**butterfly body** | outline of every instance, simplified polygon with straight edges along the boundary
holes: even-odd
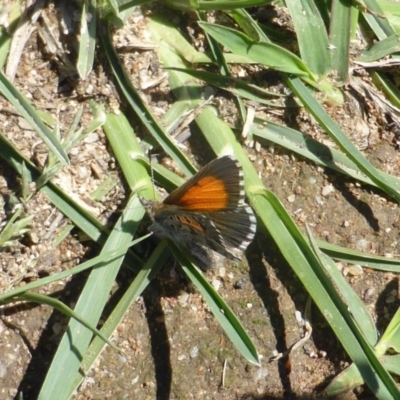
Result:
[[[174,191],[162,202],[149,202],[154,223],[149,228],[155,235],[172,240],[203,269],[208,268],[211,262],[207,247],[232,260],[241,260],[235,254],[236,250],[244,250],[254,237],[256,228],[256,220],[251,208],[244,203],[245,195],[242,169],[237,161],[231,156],[223,156],[212,161],[180,187]]]

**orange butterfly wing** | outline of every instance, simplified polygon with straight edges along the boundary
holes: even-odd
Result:
[[[243,173],[241,168],[237,161],[230,156],[225,156],[213,160],[184,184],[173,192],[164,200],[164,204],[172,205],[176,205],[188,211],[203,212],[214,212],[223,210],[226,211],[235,209],[244,203],[244,194]]]

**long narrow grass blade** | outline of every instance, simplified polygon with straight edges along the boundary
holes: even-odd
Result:
[[[172,248],[174,255],[182,266],[185,272],[196,286],[227,335],[235,346],[247,360],[257,365],[261,363],[255,347],[247,333],[236,316],[215,290],[204,277],[200,271],[190,263],[188,261],[174,245]]]
[[[15,108],[20,115],[27,121],[49,148],[50,151],[54,153],[63,165],[68,165],[69,161],[68,157],[59,141],[55,138],[53,134],[42,121],[34,109],[12,84],[4,74],[4,73],[0,71],[0,91],[3,95]]]
[[[165,263],[171,253],[165,242],[161,242],[154,251],[144,266],[124,294],[119,302],[105,322],[102,327],[101,332],[104,336],[109,338],[115,330],[127,311],[145,289],[157,272]],[[100,338],[96,337],[90,345],[81,365],[82,371],[89,371],[97,357],[105,346],[104,342]],[[76,387],[81,383],[81,378],[79,375],[73,386]]]
[[[342,84],[346,83],[348,78],[349,62],[349,52],[350,42],[351,22],[352,24],[351,16],[352,4],[351,0],[334,0],[332,1],[329,38],[329,47],[331,54],[331,64],[334,75],[339,83]]]
[[[400,34],[395,34],[379,41],[367,50],[362,52],[359,61],[364,62],[372,62],[380,59],[397,52],[400,52],[400,44],[399,42],[400,38]]]
[[[364,380],[379,398],[384,399],[393,394],[400,395],[387,371],[383,370],[365,339],[360,335],[357,327],[331,282],[326,276],[313,252],[288,214],[279,201],[273,194],[265,190],[249,160],[246,156],[242,147],[237,141],[229,127],[224,123],[216,118],[214,113],[206,108],[196,120],[203,134],[217,155],[233,153],[243,166],[246,186],[246,192],[259,217],[259,221],[267,228],[283,255],[295,272],[323,314],[347,352],[359,368]],[[209,128],[209,123],[214,127],[212,132]]]
[[[48,372],[40,393],[39,397],[47,399],[68,399],[74,387],[74,382],[80,374],[79,370],[81,359],[85,353],[92,337],[91,330],[83,329],[80,324],[72,320],[58,348]],[[102,313],[123,258],[121,257],[104,267],[94,269],[90,275],[75,307],[75,311],[91,325],[96,325]],[[119,220],[103,248],[102,252],[106,253],[130,241],[136,230],[144,212],[137,197],[133,197],[126,211]]]
[[[146,168],[139,160],[143,156],[143,152],[137,139],[129,123],[124,114],[108,114],[106,122],[104,126],[104,131],[127,181],[132,192],[134,193],[141,191],[141,195],[151,198],[153,196],[152,183]]]
[[[36,293],[25,292],[13,299],[13,301],[21,301],[34,302],[40,304],[45,304],[61,312],[68,317],[73,318],[78,322],[88,329],[97,336],[106,344],[106,343],[113,347],[115,350],[119,351],[118,347],[117,347],[106,337],[98,330],[94,327],[87,323],[85,319],[81,318],[78,313],[77,313],[69,307],[60,301],[51,297]]]
[[[106,229],[88,212],[77,204],[64,192],[57,186],[50,181],[40,190],[46,194],[52,203],[78,227],[88,235],[92,239],[100,243],[104,242]],[[0,133],[0,156],[4,159],[20,174],[22,175],[23,163],[25,163],[27,173],[30,182],[37,180],[40,174],[36,167],[32,163],[31,161],[22,156],[14,146]]]
[[[204,30],[207,33],[235,54],[237,54],[248,57],[261,64],[283,72],[291,73],[303,78],[312,84],[316,85],[316,79],[311,71],[303,61],[295,55],[282,47],[271,43],[259,42],[254,41],[244,34],[238,31],[215,24],[210,24],[202,22],[200,25]]]
[[[234,9],[228,13],[248,36],[254,40],[267,42],[267,43],[272,41],[268,37],[265,32],[261,27],[261,24],[255,21],[247,11],[243,9]]]
[[[332,259],[320,251],[317,245],[317,243],[312,236],[311,231],[307,225],[307,232],[311,245],[326,273],[331,278],[347,305],[348,309],[356,322],[360,330],[364,335],[370,345],[374,347],[378,339],[377,332],[373,318],[365,305],[352,288],[334,263]]]
[[[313,73],[320,77],[324,77],[329,73],[331,65],[331,59],[329,51],[329,45],[327,32],[323,21],[313,0],[286,0],[286,4],[288,8],[294,24],[300,52],[302,60]]]
[[[61,280],[80,273],[92,267],[100,267],[108,265],[109,263],[118,259],[125,254],[128,249],[143,240],[147,239],[151,235],[149,234],[122,246],[117,246],[114,250],[107,253],[103,253],[91,259],[68,270],[60,272],[27,284],[23,286],[9,291],[0,295],[0,304],[7,303],[14,297],[16,297],[29,290],[37,289],[41,287]]]
[[[388,37],[394,35],[396,32],[392,27],[389,22],[384,16],[381,8],[376,0],[363,0],[364,5],[365,3],[365,8],[360,7],[363,12],[363,16],[380,41]]]
[[[97,15],[96,6],[97,0],[84,0],[82,4],[81,25],[79,47],[77,66],[77,70],[81,79],[86,79],[93,67],[96,39],[96,25]]]
[[[129,80],[118,59],[105,26],[102,27],[104,31],[101,35],[103,45],[107,55],[108,60],[113,70],[115,78],[116,78],[128,102],[151,134],[156,138],[157,142],[161,145],[165,152],[171,156],[185,173],[189,175],[193,174],[195,171],[186,157],[171,140],[158,123],[149,110]]]
[[[400,193],[392,187],[390,183],[358,150],[355,146],[340,129],[326,112],[315,98],[311,94],[301,81],[297,78],[292,78],[287,81],[289,86],[301,100],[307,109],[321,125],[332,139],[347,156],[351,160],[356,164],[358,168],[376,184],[379,188],[387,193],[397,201],[400,201]]]
[[[375,85],[383,91],[389,100],[395,107],[400,108],[400,90],[396,86],[393,81],[387,77],[384,73],[377,71],[371,71],[370,74]]]
[[[400,259],[368,254],[352,249],[346,248],[319,240],[317,242],[319,247],[328,255],[332,258],[338,260],[352,264],[356,264],[380,271],[387,271],[395,273],[400,273]]]

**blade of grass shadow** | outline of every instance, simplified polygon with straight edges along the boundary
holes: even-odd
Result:
[[[325,111],[318,101],[314,98],[299,78],[287,78],[287,84],[300,99],[306,108],[345,154],[346,154],[348,158],[354,162],[360,170],[374,182],[379,188],[387,193],[397,201],[400,202],[400,193],[394,189],[385,177],[360,153],[356,147],[346,136],[334,122],[331,118]]]
[[[359,368],[364,380],[379,398],[386,399],[391,393],[400,394],[387,373],[375,364],[375,356],[371,354],[368,343],[359,339],[354,332],[358,330],[330,280],[324,272],[317,258],[284,208],[276,197],[270,192],[265,189],[257,174],[241,146],[226,123],[216,118],[215,113],[208,107],[196,118],[199,128],[216,154],[234,154],[243,167],[246,186],[246,193],[261,222],[270,233],[283,255],[317,305],[349,355]],[[209,130],[209,123],[213,125],[213,130]],[[371,356],[374,362],[371,367]],[[332,295],[336,302],[331,299]]]
[[[161,242],[154,251],[144,266],[137,275],[112,312],[103,325],[101,331],[104,336],[110,338],[127,311],[145,289],[153,278],[168,259],[171,253],[165,242]],[[91,343],[86,353],[81,365],[83,371],[88,372],[105,345],[103,341],[97,337],[91,342]],[[81,382],[81,377],[78,375],[73,386],[76,388]]]
[[[332,282],[326,275],[320,262],[305,240],[287,212],[276,197],[270,192],[265,190],[263,195],[255,195],[255,199],[258,204],[258,209],[268,210],[265,200],[273,207],[273,212],[277,214],[278,220],[270,215],[266,216],[264,212],[260,217],[264,223],[273,226],[274,233],[270,230],[271,235],[275,238],[277,243],[283,254],[317,305],[346,351],[357,366],[365,382],[379,399],[385,399],[400,396],[400,392],[390,375],[382,366],[371,347],[362,334],[335,288]],[[314,251],[317,247],[313,245]],[[264,220],[268,216],[268,221]]]
[[[229,307],[205,278],[198,268],[191,264],[174,245],[170,245],[174,255],[181,265],[185,272],[200,292],[224,331],[235,346],[248,361],[256,365],[260,365],[260,359],[255,347],[247,333],[233,312]]]
[[[227,91],[237,96],[240,96],[247,99],[275,107],[280,107],[277,103],[272,101],[266,100],[265,97],[275,97],[273,98],[286,97],[283,95],[267,91],[256,85],[250,84],[245,81],[228,76],[224,76],[217,74],[208,72],[189,69],[173,68],[164,68],[167,70],[172,70],[185,73]]]
[[[72,319],[59,345],[38,397],[48,399],[67,399],[77,377],[81,375],[80,364],[93,335],[89,330],[84,328]],[[95,326],[98,322],[108,298],[112,286],[124,257],[121,257],[102,268],[97,268],[92,271],[76,304],[75,311],[90,324]],[[110,235],[102,250],[106,253],[121,245],[130,242],[143,216],[144,211],[137,197],[133,196],[126,211],[119,220]]]
[[[370,345],[374,347],[378,339],[377,330],[372,317],[365,305],[351,287],[330,257],[320,251],[317,247],[317,242],[312,237],[312,234],[308,226],[306,225],[308,237],[312,239],[311,244],[319,259],[321,264],[327,274],[334,283],[345,301],[350,312],[357,323],[360,330],[364,335]]]
[[[3,95],[15,108],[20,115],[26,120],[45,143],[63,165],[69,165],[69,159],[61,144],[42,121],[36,111],[18,91],[8,79],[1,70],[0,72],[0,90]]]

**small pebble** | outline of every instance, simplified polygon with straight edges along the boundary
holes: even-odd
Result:
[[[189,295],[187,292],[183,291],[182,291],[177,298],[178,303],[182,306],[186,305],[188,303]]]
[[[321,196],[317,195],[316,197],[315,195],[315,199],[318,205],[322,205],[324,204],[322,199]]]
[[[352,276],[358,276],[363,275],[363,270],[361,266],[359,265],[352,265],[347,268],[347,270],[348,274]]]
[[[191,358],[196,358],[198,356],[199,350],[199,346],[195,346],[189,351],[191,352],[189,354]]]
[[[332,185],[333,184],[329,184],[329,185],[324,186],[322,190],[322,196],[324,196],[324,197],[328,195],[332,192],[334,191],[334,189]]]
[[[7,375],[8,371],[7,365],[5,363],[1,362],[0,365],[0,379],[4,379]]]
[[[368,241],[364,239],[361,239],[357,241],[356,245],[357,249],[362,250],[367,250],[368,246]]]
[[[247,279],[242,278],[238,280],[234,283],[233,287],[236,289],[242,289],[245,285],[247,281],[245,280]]]
[[[213,279],[212,284],[212,285],[214,288],[214,289],[218,291],[220,288],[222,284],[220,280],[216,279]]]

